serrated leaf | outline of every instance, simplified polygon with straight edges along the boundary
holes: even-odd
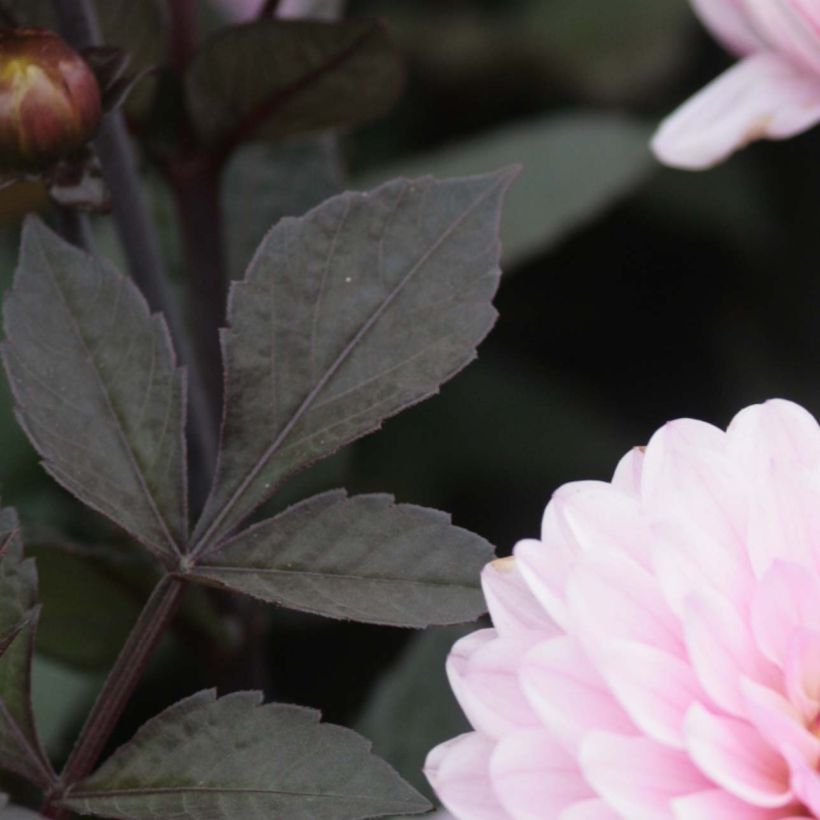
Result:
[[[61,484],[94,509],[110,517],[156,555],[171,562],[186,534],[185,458],[183,432],[184,404],[184,378],[176,366],[167,327],[160,315],[150,316],[147,304],[135,285],[102,259],[93,258],[63,241],[32,217],[24,225],[21,256],[12,290],[5,298],[3,309],[6,338],[1,349],[19,420],[43,460],[46,470]]]
[[[37,735],[31,702],[31,666],[39,609],[37,605],[37,576],[34,561],[24,558],[17,517],[12,509],[0,509],[0,545],[4,546],[0,564],[0,634],[3,638],[0,653],[0,767],[16,773],[43,787],[50,783],[52,772]]]
[[[486,611],[480,587],[480,570],[493,556],[492,547],[481,537],[452,525],[448,514],[408,504],[396,504],[390,495],[363,495],[348,499],[343,491],[334,491],[303,501],[274,518],[256,525],[228,542],[221,551],[200,561],[192,578],[294,609],[332,617],[394,626],[419,627],[473,620]]]
[[[538,253],[549,249],[585,225],[645,181],[656,166],[647,147],[651,129],[647,124],[617,114],[572,112],[551,115],[518,123],[370,172],[357,183],[367,186],[401,175],[411,176],[426,172],[437,176],[464,175],[505,164],[522,163],[526,172],[511,192],[505,210],[502,231],[505,265],[515,265]]]
[[[241,147],[233,156],[226,170],[222,202],[226,218],[228,258],[232,278],[240,278],[269,229],[285,216],[299,216],[341,191],[341,171],[336,138],[330,134],[276,144],[253,144]]]
[[[453,180],[396,180],[370,193],[345,193],[326,202],[303,217],[283,219],[266,237],[242,282],[232,285],[229,303],[229,329],[223,332],[227,407],[215,485],[195,534],[204,549],[238,525],[285,477],[379,427],[384,419],[431,395],[475,357],[475,350],[497,317],[491,302],[500,279],[498,227],[503,196],[515,173],[508,169],[490,175]]]
[[[191,63],[186,76],[188,107],[195,126],[204,140],[211,143],[229,142],[233,144],[253,138],[278,138],[354,124],[380,116],[388,110],[401,90],[403,74],[400,60],[381,22],[369,20],[332,23],[315,21],[266,19],[222,30],[203,45]]]
[[[129,743],[119,749],[94,775],[69,790],[63,804],[81,813],[135,820],[167,820],[170,816],[190,820],[343,820],[425,812],[429,807],[425,799],[401,780],[387,764],[370,754],[368,742],[348,729],[319,722],[319,712],[299,707],[275,704],[261,705],[260,693],[236,693],[217,700],[213,692],[202,692],[178,703],[148,722]]]

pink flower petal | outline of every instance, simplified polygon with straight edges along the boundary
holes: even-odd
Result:
[[[612,479],[612,487],[634,496],[640,496],[641,478],[645,447],[634,447],[619,461]]]
[[[483,590],[494,626],[502,636],[517,637],[523,633],[538,632],[541,638],[562,634],[560,630],[529,590],[520,572],[515,558],[510,557],[493,561],[486,565],[481,576]]]
[[[740,680],[745,677],[762,684],[775,687],[780,678],[778,670],[764,658],[753,639],[746,623],[723,597],[703,589],[687,598],[684,629],[689,656],[696,676],[714,703],[729,713],[744,716],[744,703],[741,692]]]
[[[462,735],[436,747],[428,754],[424,769],[424,773],[447,809],[460,820],[509,820],[508,815],[498,802],[491,784],[489,773],[489,763],[494,743],[476,732]]]
[[[499,639],[495,630],[489,629],[475,632],[458,641],[448,657],[446,668],[452,689],[473,727],[491,737],[500,738],[507,732],[537,724],[537,719],[523,693],[518,681],[518,661],[533,644],[533,639]]]
[[[719,40],[723,42],[730,50],[741,56],[760,49],[764,44],[749,23],[744,0],[691,0],[694,9],[703,22]]]
[[[784,755],[788,749],[797,750],[804,758],[813,762],[820,760],[820,740],[805,728],[802,717],[794,705],[781,695],[769,688],[745,679],[741,683],[748,719],[770,746]]]
[[[731,460],[726,453],[728,440],[725,433],[707,424],[686,420],[668,423],[652,437],[647,447],[642,475],[642,499],[654,522],[660,518],[672,524],[678,521],[689,523],[709,534],[713,540],[729,549],[739,547],[745,538],[748,514],[748,495],[746,478],[738,465]]]
[[[652,538],[642,514],[638,499],[613,488],[609,483],[588,481],[563,485],[552,497],[551,505],[564,532],[577,543],[582,551],[596,555],[608,553],[622,554],[644,566],[649,566],[649,555]]]
[[[667,165],[692,170],[708,168],[724,160],[735,151],[758,139],[783,139],[804,132],[820,121],[820,83],[817,78],[775,53],[763,52],[746,58],[710,84],[662,122],[651,144],[656,156]]]
[[[500,802],[515,820],[542,820],[546,817],[555,817],[564,809],[578,802],[595,796],[581,773],[577,760],[543,730],[522,731],[508,735],[498,744],[491,758],[490,769],[493,786]]]
[[[520,674],[521,685],[531,705],[550,732],[567,748],[577,751],[584,736],[594,728],[625,734],[636,733],[634,725],[608,689],[600,674],[592,667],[579,645],[574,639],[566,637],[552,639],[532,649],[522,660]]]
[[[820,34],[811,23],[811,16],[806,16],[807,5],[800,6],[790,0],[746,0],[750,22],[759,31],[763,32],[768,44],[795,62],[802,65],[806,71],[820,72]]]
[[[756,643],[765,656],[782,667],[786,664],[790,638],[795,628],[802,626],[820,630],[820,579],[805,567],[779,560],[775,560],[771,567],[754,589],[750,609],[750,621]]]
[[[817,473],[800,465],[773,461],[765,471],[761,470],[754,481],[747,542],[752,565],[757,575],[762,578],[774,561],[785,560],[816,570],[818,563],[818,545],[820,541],[820,516],[817,509],[817,499],[820,495],[820,483]]]
[[[771,460],[802,463],[807,466],[812,466],[820,462],[820,426],[811,414],[795,403],[783,400],[771,400],[764,403],[746,408],[736,415],[727,430],[729,453],[746,470],[754,471],[767,467]]]
[[[820,776],[816,770],[809,765],[807,761],[797,754],[789,754],[788,758],[791,771],[791,787],[795,795],[812,813],[813,817],[820,817]]]
[[[708,781],[697,771],[683,752],[666,748],[646,738],[629,738],[595,731],[586,737],[581,750],[581,767],[587,779],[596,791],[614,810],[630,820],[667,820],[670,816],[670,801],[677,797],[701,791],[708,787]]]
[[[610,555],[585,561],[574,570],[567,585],[567,596],[574,631],[594,661],[600,646],[607,641],[620,639],[641,642],[677,655],[684,655],[680,627],[660,593],[656,579],[628,559]]]
[[[727,544],[716,541],[709,532],[694,526],[691,522],[676,520],[672,522],[663,520],[654,524],[652,529],[655,541],[655,548],[653,556],[654,571],[667,603],[679,618],[685,618],[685,603],[690,594],[706,589],[720,593],[739,611],[745,609],[755,579],[752,573],[747,554],[743,545],[738,543]]]
[[[543,609],[558,626],[566,630],[569,624],[569,617],[565,595],[565,585],[578,558],[553,543],[546,543],[532,539],[525,539],[517,543],[514,549],[514,555],[518,569],[525,583]]]
[[[775,820],[779,818],[786,818],[790,813],[791,809],[770,809],[753,806],[719,789],[711,789],[671,801],[675,820]]]
[[[683,726],[684,719],[691,705],[704,695],[689,665],[678,658],[643,644],[614,640],[609,646],[600,669],[615,696],[635,723],[647,736],[669,746],[684,749]]]
[[[687,745],[692,758],[703,773],[730,793],[754,806],[774,808],[785,806],[794,800],[789,784],[789,772],[785,759],[767,744],[750,724],[744,721],[712,714],[697,703],[690,710],[685,722]]]
[[[573,806],[565,810],[558,816],[558,820],[622,820],[621,816],[611,809],[604,801],[598,799],[594,799],[577,803]]]
[[[820,631],[799,627],[791,633],[786,659],[785,674],[786,691],[791,701],[808,723],[814,723],[820,713]]]

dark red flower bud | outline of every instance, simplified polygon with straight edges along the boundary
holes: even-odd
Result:
[[[0,29],[0,170],[5,172],[21,170],[30,171],[40,170],[61,157],[78,149],[92,137],[98,127],[101,115],[101,97],[98,82],[86,62],[55,33],[44,29],[28,28]]]

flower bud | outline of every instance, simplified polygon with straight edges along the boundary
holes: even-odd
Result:
[[[87,63],[56,34],[44,29],[27,27],[0,30],[0,168],[4,171],[41,170],[57,159],[78,149],[92,137],[98,127],[101,115],[101,97],[98,83]]]

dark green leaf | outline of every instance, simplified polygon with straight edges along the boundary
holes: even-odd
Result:
[[[198,820],[342,820],[424,812],[430,806],[386,764],[370,754],[368,742],[348,729],[320,723],[317,711],[277,704],[261,705],[261,694],[241,692],[216,700],[213,692],[203,692],[180,702],[147,723],[130,742],[118,750],[94,775],[70,790],[64,804],[82,813],[136,820],[167,820],[170,816]]]
[[[152,316],[138,289],[108,263],[72,248],[32,217],[24,227],[21,257],[12,289],[4,303],[5,340],[2,351],[18,417],[50,474],[87,504],[112,518],[155,554],[171,561],[186,531],[183,424],[184,408],[184,379],[176,367],[167,328],[161,316]]]
[[[356,725],[359,730],[373,741],[375,750],[393,765],[414,786],[431,797],[433,793],[422,772],[427,753],[439,743],[469,730],[469,725],[454,697],[445,672],[445,662],[452,645],[471,630],[462,627],[429,630],[414,637],[393,666],[385,674],[368,700],[367,706]]]
[[[493,556],[492,547],[480,537],[451,524],[449,516],[435,510],[395,502],[390,495],[366,495],[349,498],[341,490],[310,498],[270,520],[260,523],[234,538],[217,554],[203,558],[193,576],[209,583],[288,607],[331,617],[396,626],[421,627],[474,620],[486,610],[479,583],[481,569]]]
[[[0,768],[5,768],[44,786],[50,784],[51,768],[38,740],[31,702],[31,664],[39,609],[37,603],[37,575],[33,560],[24,559],[17,517],[12,509],[1,509],[0,514],[0,541],[3,551],[0,561],[0,650]]]
[[[341,172],[336,138],[331,134],[278,144],[254,144],[245,146],[233,156],[227,168],[223,201],[226,218],[229,265],[233,278],[240,278],[266,234],[284,216],[299,216],[341,191]]]
[[[253,138],[278,138],[343,126],[348,126],[383,115],[398,97],[403,81],[401,62],[382,24],[377,21],[352,21],[336,23],[267,19],[223,30],[206,43],[191,63],[186,79],[189,110],[199,134],[208,142],[233,144]]]
[[[647,147],[651,129],[644,124],[618,115],[591,113],[558,114],[519,123],[434,152],[409,159],[396,165],[369,173],[359,184],[368,186],[399,175],[411,176],[426,172],[439,176],[474,174],[503,164],[520,163],[525,167],[521,179],[511,192],[505,210],[502,231],[505,265],[514,265],[564,239],[571,231],[579,229],[620,198],[628,194],[644,181],[655,166]]]
[[[229,302],[229,329],[222,332],[227,384],[227,409],[215,486],[197,529],[201,549],[211,547],[245,518],[286,476],[379,427],[384,419],[437,392],[439,386],[475,358],[475,349],[496,320],[491,302],[500,277],[498,227],[503,196],[515,173],[509,169],[489,175],[456,180],[396,180],[368,194],[349,193],[333,198],[300,219],[286,218],[271,230],[253,260],[244,281],[233,284]]]

